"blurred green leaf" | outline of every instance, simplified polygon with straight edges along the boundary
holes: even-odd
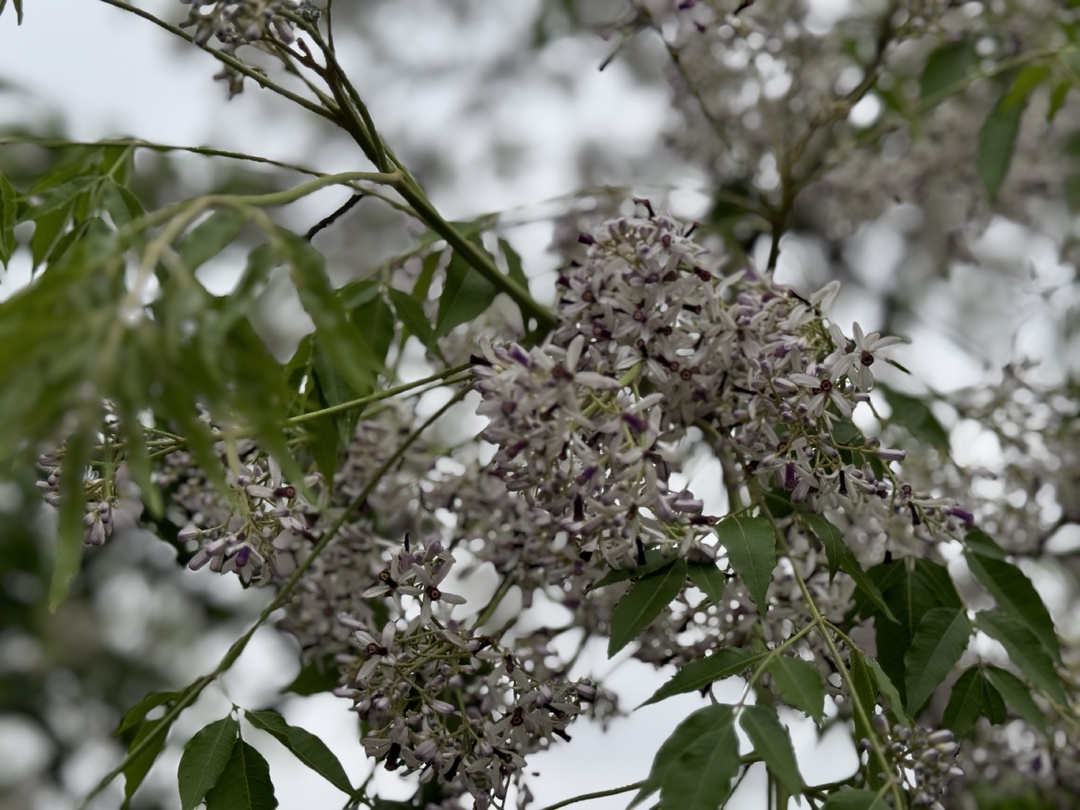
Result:
[[[190,271],[194,271],[233,241],[246,222],[246,215],[230,207],[216,211],[187,234],[180,244],[178,252],[182,264]]]
[[[1025,108],[1032,92],[1049,74],[1049,69],[1040,64],[1021,71],[1010,88],[1003,93],[994,109],[985,120],[980,130],[976,151],[976,170],[991,202],[995,200],[998,192],[1008,172]]]
[[[1053,122],[1057,115],[1064,106],[1069,92],[1073,85],[1071,81],[1065,80],[1056,84],[1053,88],[1050,95],[1050,101],[1046,116],[1046,120],[1048,124]]]
[[[61,487],[57,536],[57,548],[49,595],[50,610],[55,611],[66,598],[73,580],[80,570],[87,527],[84,521],[86,514],[85,474],[91,459],[91,426],[83,424],[68,438],[62,463],[60,481]]]
[[[457,326],[471,321],[486,310],[490,305],[498,292],[495,286],[471,267],[455,251],[447,267],[444,288],[440,297],[435,329],[436,337],[443,337]]]
[[[838,792],[831,793],[823,806],[823,810],[888,810],[890,805],[884,796],[875,791],[863,788],[857,789],[849,787],[842,787]]]
[[[669,565],[634,582],[626,593],[621,597],[612,610],[610,622],[611,627],[608,648],[608,657],[612,656],[628,644],[653,622],[681,591],[687,579],[687,565],[685,559],[679,557]]]
[[[965,39],[941,45],[933,51],[928,58],[920,78],[920,98],[924,100],[962,81],[973,69],[977,63],[977,57],[974,40]]]
[[[393,311],[381,295],[376,294],[371,300],[352,309],[350,315],[353,322],[372,348],[375,359],[381,364],[385,362],[388,350],[394,339],[396,328],[396,321]]]
[[[110,216],[114,224],[118,227],[123,227],[144,214],[142,206],[137,197],[129,188],[113,183],[108,183],[102,192],[101,203]]]
[[[339,677],[337,665],[331,655],[321,659],[317,658],[304,665],[294,680],[281,689],[282,694],[289,693],[305,696],[328,692],[339,685]]]
[[[389,288],[387,292],[398,316],[405,328],[415,336],[429,351],[445,361],[436,339],[435,333],[424,312],[423,307],[415,298],[397,289]]]
[[[147,714],[156,707],[168,704],[175,700],[179,693],[175,691],[162,691],[152,693],[146,696],[137,704],[125,713],[114,735],[120,735],[144,721]]]
[[[32,265],[35,269],[52,257],[54,253],[61,256],[62,252],[56,250],[64,235],[64,229],[67,224],[71,214],[72,204],[68,204],[66,207],[52,211],[38,218],[35,222],[35,228],[30,241]]]
[[[16,223],[16,215],[18,203],[18,193],[4,174],[0,171],[0,265],[6,265],[17,245],[14,234],[14,227]]]
[[[279,229],[273,235],[288,263],[290,274],[304,308],[315,324],[318,342],[325,348],[335,367],[361,396],[372,391],[381,366],[370,345],[349,321],[344,307],[331,286],[325,268],[325,262],[321,254],[302,238],[284,229]]]
[[[50,187],[35,195],[32,203],[23,217],[28,220],[37,220],[46,215],[61,209],[69,210],[73,207],[75,199],[99,183],[101,178],[95,176],[79,176]]]
[[[890,421],[903,427],[913,437],[946,454],[950,451],[949,434],[933,414],[929,407],[921,400],[896,391],[886,385],[879,385],[892,412]]]
[[[498,243],[507,265],[507,273],[510,279],[516,282],[523,288],[528,290],[528,279],[523,270],[521,258],[507,240],[503,238],[499,238]]]

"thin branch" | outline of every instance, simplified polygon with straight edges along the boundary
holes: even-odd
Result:
[[[295,425],[326,416],[360,407],[384,400],[437,381],[441,381],[447,385],[464,381],[469,377],[470,364],[463,364],[445,370],[413,382],[401,385],[370,395],[315,411],[299,415],[286,420],[286,425]]]
[[[336,111],[322,107],[315,103],[280,86],[263,74],[230,55],[206,46],[197,46],[221,62],[254,81],[264,88],[268,89],[310,111],[332,122],[337,123]],[[164,21],[149,12],[131,5],[123,0],[100,0],[102,2],[132,13],[155,24],[178,37],[194,44],[194,37],[179,27]]]
[[[644,780],[624,786],[580,795],[548,806],[542,810],[557,810],[575,803],[597,799],[641,789],[645,784]]]
[[[180,151],[211,157],[219,157],[268,165],[316,177],[323,177],[325,173],[295,164],[235,151],[217,149],[203,146],[196,147],[157,143],[136,138],[118,139],[108,139],[91,142],[52,138],[16,137],[6,136],[0,138],[0,146],[19,144],[35,145],[43,148],[56,149],[68,147],[122,146],[146,149],[161,152]]]
[[[359,203],[366,196],[363,192],[358,192],[332,213],[322,219],[308,230],[303,238],[310,243],[317,234],[331,225]]]

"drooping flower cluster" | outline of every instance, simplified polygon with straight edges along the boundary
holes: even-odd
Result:
[[[964,773],[955,764],[959,747],[952,732],[947,729],[933,730],[920,727],[913,728],[900,724],[891,727],[883,714],[873,716],[874,729],[886,743],[884,753],[897,778],[904,782],[914,807],[930,807],[934,810],[944,810],[939,799],[951,780],[962,777]],[[871,748],[869,740],[861,740],[861,746],[865,751]]]
[[[567,682],[563,671],[550,669],[551,651],[542,647],[506,649],[493,638],[462,627],[445,610],[465,601],[462,597],[444,592],[440,586],[457,560],[439,541],[401,547],[365,594],[368,599],[384,598],[389,617],[381,628],[345,615],[339,621],[353,633],[353,649],[337,657],[345,676],[336,694],[349,698],[370,731],[361,741],[369,756],[384,763],[387,770],[419,771],[421,781],[438,780],[451,796],[467,792],[481,809],[506,798],[508,786],[521,780],[526,754],[548,745],[554,736],[569,740],[566,727],[598,693],[590,681]]]
[[[921,525],[935,509],[944,513],[953,503],[923,498],[897,480],[887,464],[904,456],[863,437],[849,419],[873,386],[872,366],[896,340],[855,328],[851,339],[826,318],[837,287],[834,283],[807,299],[749,269],[721,275],[720,262],[689,238],[689,230],[666,216],[611,221],[581,239],[589,246],[586,261],[567,268],[560,278],[559,325],[545,345],[526,350],[515,345],[485,350],[484,362],[476,367],[477,387],[484,399],[477,412],[491,420],[483,436],[498,447],[491,471],[548,517],[542,522],[568,534],[585,554],[598,550],[611,566],[640,565],[642,546],[716,555],[707,538],[716,519],[702,514],[703,504],[687,489],[668,486],[673,466],[669,448],[695,427],[708,431],[717,452],[726,453],[765,487],[789,491],[792,502],[811,501],[816,509],[876,502],[884,521],[901,512],[909,525]]]

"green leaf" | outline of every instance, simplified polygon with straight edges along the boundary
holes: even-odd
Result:
[[[168,732],[167,728],[155,736],[147,746],[124,766],[123,771],[125,778],[125,800],[122,808],[127,808],[132,797],[139,787],[163,748],[167,737]],[[164,721],[164,718],[146,722],[141,725],[132,740],[128,748],[130,753],[145,739],[155,733]]]
[[[57,547],[49,594],[50,611],[55,611],[66,598],[73,580],[80,570],[87,527],[84,521],[86,511],[85,472],[91,460],[91,436],[87,426],[81,426],[69,438],[66,444],[60,479],[59,525],[57,531]]]
[[[706,657],[686,664],[666,683],[662,686],[648,699],[641,706],[653,704],[675,695],[702,690],[719,680],[734,676],[755,665],[766,657],[767,653],[758,653],[748,648],[721,648]]]
[[[922,400],[901,393],[883,385],[879,385],[892,412],[890,422],[901,426],[913,437],[946,454],[950,451],[949,434],[933,414],[930,408]]]
[[[522,263],[520,255],[516,252],[507,240],[499,237],[498,242],[501,251],[506,261],[509,278],[519,284],[523,289],[528,290],[528,279],[522,268]]]
[[[178,767],[178,785],[183,810],[191,810],[201,803],[210,789],[217,783],[230,759],[239,734],[239,723],[230,715],[203,727],[186,744]]]
[[[184,239],[179,248],[179,256],[183,265],[191,271],[195,270],[231,243],[246,223],[247,217],[235,209],[227,208],[217,211],[193,229]]]
[[[856,739],[868,739],[879,735],[869,722],[876,712],[878,689],[873,673],[868,664],[868,659],[856,648],[851,648],[850,653],[850,670],[853,681],[851,695],[855,707],[861,707],[862,711],[852,709],[852,716]],[[867,751],[867,763],[863,770],[869,786],[876,789],[885,783],[881,776],[891,770],[891,766],[872,748]]]
[[[986,119],[980,129],[976,153],[976,170],[991,202],[995,200],[997,193],[1007,174],[1019,130],[1024,107],[1017,106],[1004,110],[996,108]]]
[[[891,710],[899,721],[910,727],[914,725],[912,718],[908,716],[904,710],[899,692],[889,676],[885,673],[878,662],[871,658],[866,658],[865,664],[873,676],[876,687],[888,702]]]
[[[1002,609],[983,610],[975,615],[978,628],[1001,643],[1005,648],[1011,660],[1030,680],[1032,684],[1041,689],[1060,706],[1068,706],[1068,701],[1063,682],[1054,667],[1054,663],[1037,638],[1025,625]]]
[[[656,791],[660,790],[660,807],[682,810],[717,810],[731,794],[731,782],[740,769],[737,734],[735,729],[733,707],[725,705],[712,705],[694,712],[679,725],[658,751],[647,779],[630,806],[634,806]]]
[[[338,759],[320,738],[301,728],[289,725],[278,712],[270,710],[255,712],[245,711],[245,715],[252,725],[269,733],[285,746],[299,760],[346,794],[352,795],[353,789],[347,776]]]
[[[339,373],[325,347],[316,334],[312,344],[312,366],[311,370],[312,380],[324,407],[334,407],[357,399],[361,396],[343,375]],[[324,420],[333,423],[337,428],[339,447],[343,448],[349,444],[360,412],[354,409],[335,414],[331,417],[320,417]]]
[[[477,271],[472,268],[455,251],[447,267],[444,288],[440,298],[435,330],[436,337],[443,337],[458,325],[471,321],[489,307],[498,292],[497,288]]]
[[[759,613],[763,615],[767,609],[767,591],[772,578],[772,571],[776,564],[776,536],[770,520],[758,517],[732,517],[721,521],[716,527],[718,538],[725,548],[732,566],[745,583]]]
[[[1004,552],[987,534],[974,530],[966,538],[968,549],[965,554],[966,561],[973,574],[995,599],[999,607],[1024,625],[1038,638],[1044,649],[1056,662],[1061,660],[1060,646],[1050,614],[1029,578],[1016,566],[1004,560]]]
[[[1072,86],[1072,82],[1068,80],[1063,80],[1054,86],[1050,94],[1050,101],[1046,116],[1047,124],[1052,123],[1065,104],[1068,94]]]
[[[23,21],[23,11],[22,0],[13,0],[13,5],[15,9],[16,13],[17,24],[21,25]],[[7,3],[7,0],[0,0],[0,13],[1,15]]]
[[[933,608],[923,615],[911,645],[905,655],[906,708],[915,716],[959,660],[967,646],[971,635],[971,626],[965,612],[960,608]]]
[[[876,566],[867,573],[877,584],[896,621],[892,621],[879,611],[874,611],[876,641],[878,653],[877,661],[906,702],[906,673],[905,656],[911,645],[924,614],[933,608],[946,607],[961,609],[963,605],[947,570],[943,566],[925,559],[906,559]]]
[[[78,176],[48,187],[39,194],[34,194],[33,203],[28,209],[24,219],[37,220],[48,213],[60,210],[70,211],[77,197],[92,188],[99,182],[99,178],[95,176]]]
[[[390,287],[387,291],[395,310],[403,325],[429,350],[443,359],[434,331],[425,314],[422,304],[409,294]]]
[[[799,511],[799,515],[824,545],[830,571],[830,579],[840,569],[851,577],[859,590],[885,617],[895,621],[895,617],[877,586],[862,567],[858,560],[846,545],[842,534],[839,529],[823,516],[815,513]]]
[[[271,272],[282,260],[278,252],[272,244],[264,243],[253,248],[249,253],[243,274],[234,289],[221,300],[220,304],[205,321],[199,336],[209,351],[215,351],[225,340],[236,324],[247,318],[253,307],[259,294],[263,290]]]
[[[274,810],[278,805],[274,792],[266,760],[251,746],[238,737],[234,743],[230,757],[217,783],[206,795],[206,810]]]
[[[824,705],[826,690],[824,678],[816,666],[800,658],[783,655],[773,659],[768,668],[776,688],[782,698],[790,705],[798,709],[820,724],[824,718]]]
[[[112,219],[114,225],[119,228],[128,224],[145,213],[137,196],[129,189],[124,186],[109,182],[105,187],[102,193],[101,202],[102,206]]]
[[[699,563],[695,562],[688,565],[688,571],[689,577],[693,584],[706,595],[712,604],[718,605],[722,604],[722,598],[728,579],[727,575],[713,562]]]
[[[888,810],[890,806],[886,799],[876,791],[863,788],[857,789],[848,787],[844,787],[835,793],[831,793],[823,806],[823,810]]]
[[[920,79],[920,98],[924,100],[962,81],[972,70],[976,64],[977,58],[974,42],[970,40],[963,40],[958,42],[942,45],[932,52],[928,58]]]
[[[376,296],[371,301],[351,309],[351,319],[372,349],[376,360],[381,364],[385,362],[386,355],[394,339],[396,322],[393,311],[381,296]]]
[[[331,286],[325,268],[325,261],[321,254],[302,238],[282,228],[274,233],[274,237],[288,263],[290,274],[305,310],[315,324],[318,340],[325,348],[334,365],[359,394],[363,395],[373,390],[376,375],[382,365],[377,359],[371,346],[349,321],[344,307]]]
[[[36,268],[48,259],[53,253],[64,235],[64,230],[70,215],[70,207],[49,212],[35,221],[35,229],[30,241],[32,267]]]
[[[1000,694],[985,677],[981,667],[976,666],[968,669],[963,673],[953,686],[949,702],[942,717],[942,724],[953,731],[958,738],[967,735],[980,716],[986,716],[992,724],[1001,724],[1006,718],[1005,704]]]
[[[793,796],[798,796],[803,792],[804,786],[799,770],[788,729],[782,725],[774,709],[760,706],[746,706],[740,716],[740,724],[748,736],[757,754],[766,764],[773,777]]]
[[[147,714],[153,709],[171,702],[176,698],[179,693],[174,691],[162,691],[149,694],[125,713],[118,728],[114,731],[114,735],[121,735],[126,731],[143,722]]]
[[[5,176],[0,172],[0,265],[6,265],[17,246],[14,234],[14,227],[16,223],[16,213],[18,198],[17,192]]]
[[[666,555],[655,549],[647,549],[644,553],[645,560],[644,564],[629,568],[611,569],[593,585],[593,589],[602,588],[620,582],[631,580],[638,580],[654,572],[664,569],[673,564],[673,557]]]
[[[985,666],[984,670],[985,676],[1004,698],[1006,702],[1015,712],[1035,729],[1042,729],[1045,725],[1045,717],[1042,711],[1032,697],[1028,686],[1010,672],[995,666]]]
[[[634,582],[613,608],[610,623],[611,628],[607,656],[612,656],[624,647],[652,623],[682,590],[687,578],[687,566],[684,558],[679,558],[666,568],[648,575]]]

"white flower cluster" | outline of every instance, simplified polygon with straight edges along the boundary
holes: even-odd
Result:
[[[849,418],[873,386],[872,365],[896,339],[865,333],[856,323],[852,339],[827,320],[828,306],[838,289],[834,282],[808,299],[750,269],[722,275],[717,260],[689,238],[689,229],[665,216],[610,221],[581,239],[589,246],[586,262],[568,268],[560,278],[559,325],[544,345],[528,350],[516,345],[485,349],[484,363],[476,365],[477,389],[484,399],[477,412],[491,420],[482,437],[498,447],[490,470],[544,516],[537,521],[551,532],[564,531],[586,555],[598,550],[609,566],[620,568],[641,564],[643,547],[716,555],[707,538],[716,519],[702,514],[702,502],[686,489],[669,488],[673,445],[695,427],[705,431],[718,453],[726,453],[764,485],[789,491],[792,502],[814,499],[822,507],[889,499],[892,512],[901,508],[914,523],[934,504],[918,502],[892,479],[886,464],[904,456],[862,440]]]

